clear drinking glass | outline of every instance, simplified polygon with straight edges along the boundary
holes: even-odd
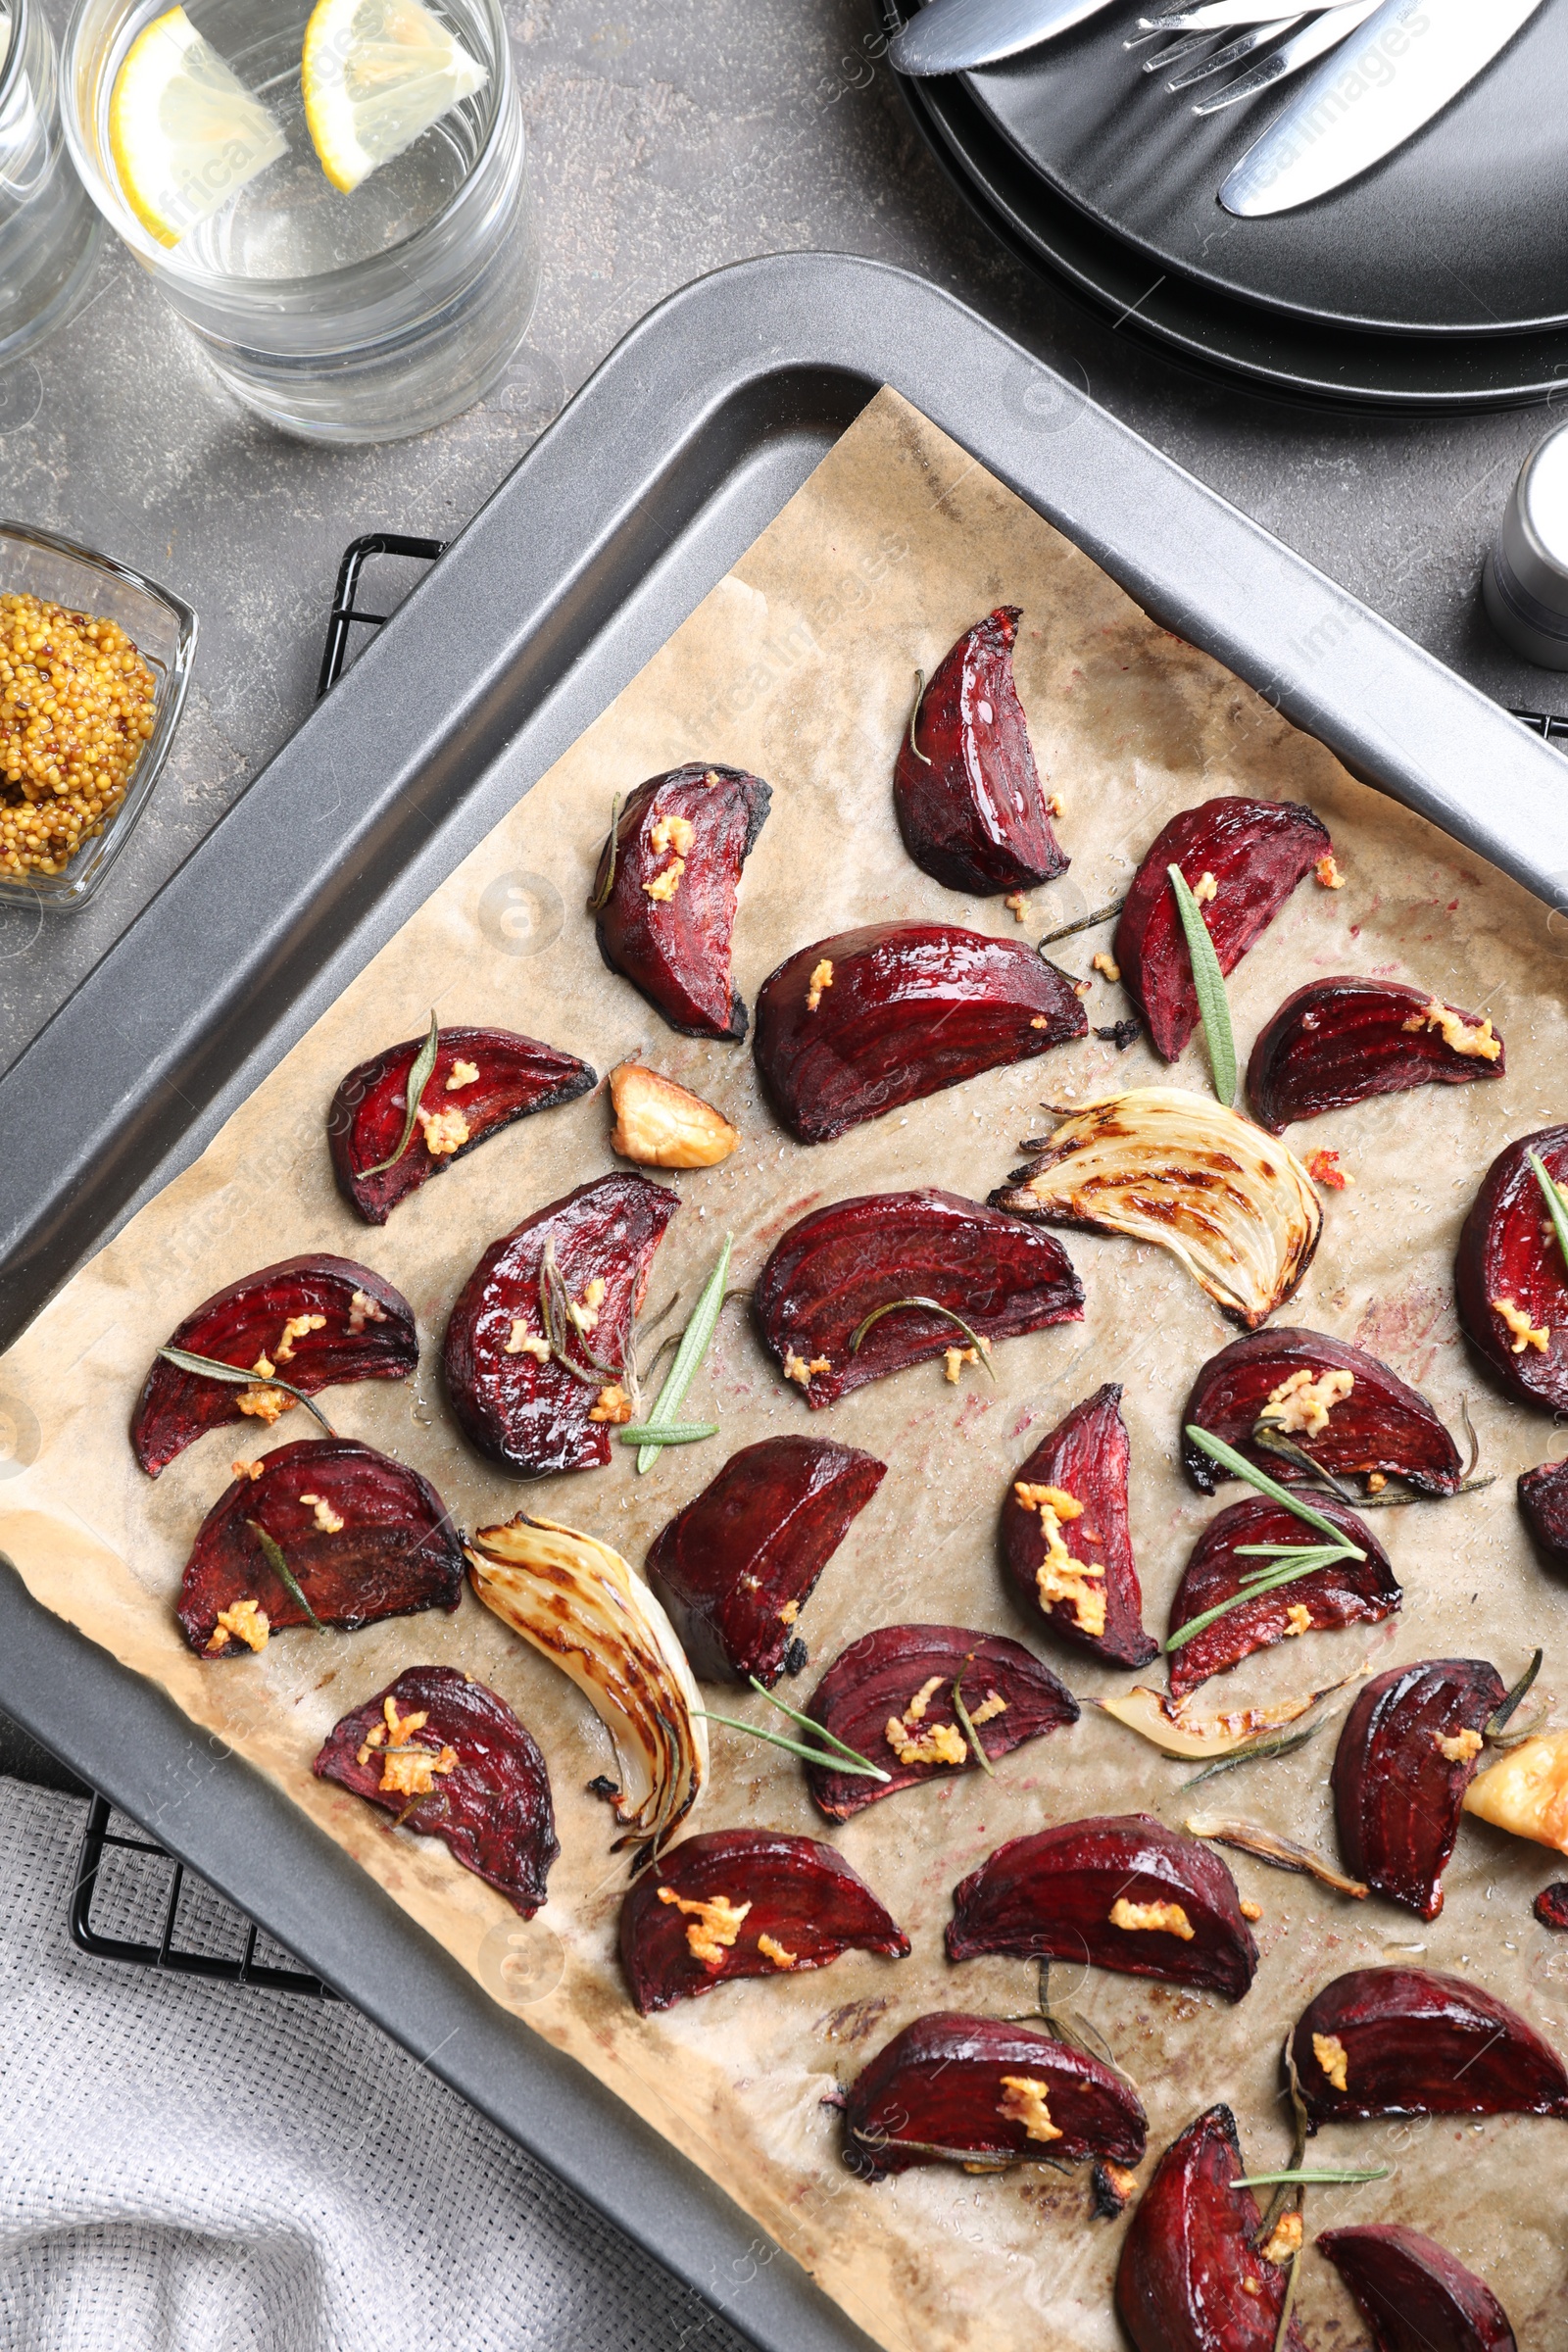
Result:
[[[111,150],[109,116],[116,77],[136,35],[168,10],[168,0],[78,0],[66,38],[63,102],[67,135],[82,180],[97,206],[142,263],[236,397],[282,429],[313,439],[347,442],[389,440],[423,431],[469,407],[499,376],[529,324],[539,280],[538,245],[525,176],[522,122],[500,0],[429,0],[434,12],[486,71],[484,86],[444,113],[411,147],[343,195],[325,177],[306,127],[300,67],[310,0],[195,0],[189,13],[200,34],[280,123],[288,149],[171,249],[154,237],[125,201]]]
[[[0,0],[0,368],[7,367],[62,321],[85,290],[97,251],[101,225],[73,167],[62,130],[56,60],[52,36],[36,0]]]

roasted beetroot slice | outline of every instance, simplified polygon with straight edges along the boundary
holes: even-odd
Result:
[[[1348,1871],[1391,1899],[1432,1920],[1443,1906],[1442,1874],[1453,1852],[1466,1789],[1479,1767],[1485,1726],[1504,1700],[1506,1690],[1494,1667],[1477,1659],[1445,1659],[1392,1669],[1367,1684],[1348,1716],[1338,1745],[1332,1779],[1341,1854]]]
[[[1137,2352],[1275,2352],[1289,2273],[1252,2250],[1262,2220],[1253,2192],[1234,2186],[1245,2176],[1235,2120],[1228,2106],[1216,2105],[1198,2118],[1163,2153],[1128,2228],[1119,2259],[1115,2290],[1116,2309]],[[1285,2339],[1288,2352],[1306,2352],[1294,2321]]]
[[[265,1267],[209,1298],[172,1333],[168,1346],[249,1370],[264,1361],[304,1394],[313,1396],[328,1387],[368,1379],[404,1379],[417,1367],[418,1345],[413,1308],[398,1291],[368,1267],[334,1256],[310,1254]],[[130,1438],[138,1463],[153,1478],[190,1444],[213,1428],[253,1419],[259,1432],[293,1407],[293,1399],[259,1374],[253,1390],[181,1370],[161,1357],[155,1359],[132,1416]]]
[[[383,1167],[397,1151],[406,1125],[409,1077],[426,1040],[409,1040],[358,1065],[344,1077],[334,1096],[327,1125],[331,1154],[339,1189],[368,1224],[382,1225],[399,1201],[496,1132],[521,1118],[578,1098],[598,1083],[595,1071],[577,1058],[526,1037],[497,1029],[463,1027],[441,1030],[436,1061],[420,1097],[421,1117],[402,1156]]]
[[[1568,1277],[1543,1194],[1526,1155],[1534,1152],[1559,1189],[1568,1185],[1568,1124],[1541,1130],[1506,1147],[1492,1163],[1462,1228],[1456,1259],[1455,1280],[1459,1318],[1467,1337],[1509,1393],[1522,1402],[1557,1412],[1568,1410]]]
[[[885,923],[822,939],[797,952],[771,974],[759,993],[754,1053],[773,1107],[796,1140],[809,1145],[832,1140],[858,1124],[1002,1065],[1023,1061],[1087,1033],[1087,1015],[1071,982],[1033,948],[944,923]]]
[[[713,1480],[662,1530],[644,1565],[697,1674],[705,1679],[775,1682],[785,1666],[786,1654],[801,1640],[797,1621],[823,1569],[886,1476],[886,1465],[868,1453],[817,1439],[798,1436],[764,1440],[733,1454]]]
[[[1172,1698],[1180,1702],[1210,1677],[1231,1670],[1249,1656],[1298,1635],[1382,1621],[1400,1607],[1403,1595],[1384,1549],[1358,1515],[1331,1498],[1317,1497],[1313,1505],[1367,1555],[1364,1561],[1343,1560],[1234,1606],[1170,1653],[1169,1682]],[[1268,1564],[1266,1558],[1240,1552],[1241,1545],[1300,1544],[1313,1541],[1312,1532],[1284,1507],[1256,1494],[1220,1512],[1205,1528],[1188,1561],[1170,1608],[1169,1636],[1237,1595],[1247,1575]]]
[[[545,1207],[490,1246],[475,1267],[452,1310],[445,1339],[444,1366],[448,1393],[461,1427],[476,1449],[514,1475],[531,1478],[608,1465],[615,1427],[631,1419],[631,1398],[621,1383],[632,1321],[642,1301],[654,1252],[679,1203],[675,1193],[635,1174],[613,1174],[591,1182]],[[570,1306],[597,1319],[585,1333],[570,1320]],[[546,1309],[558,1346],[567,1364],[548,1345]]]
[[[894,778],[895,810],[906,851],[916,864],[949,889],[982,897],[1030,889],[1064,873],[1069,862],[1054,834],[1013,675],[1012,653],[1021,610],[1003,606],[963,633],[926,685],[912,723],[902,739]]]
[[[1141,2163],[1148,2143],[1146,2114],[1131,2082],[1101,2061],[1044,2032],[997,2018],[941,2012],[923,2015],[889,2041],[864,2067],[848,2093],[844,2110],[846,2161],[863,2179],[877,2179],[917,2166],[952,2160],[1000,2166],[1044,2161],[1072,2164],[1098,2156],[1129,2169]]]
[[[1534,1542],[1544,1559],[1555,1569],[1568,1569],[1568,1462],[1547,1462],[1519,1475],[1516,1488],[1519,1509]]]
[[[1143,1814],[1074,1821],[1004,1843],[954,1891],[955,1914],[946,1931],[947,1957],[956,1962],[992,1952],[1060,1959],[1214,1992],[1232,2002],[1247,1993],[1258,1957],[1230,1871],[1208,1845]]]
[[[1540,1892],[1534,1902],[1533,1913],[1538,1923],[1550,1930],[1560,1932],[1568,1931],[1568,1882],[1556,1882]]]
[[[459,1863],[497,1889],[526,1919],[546,1901],[548,1872],[559,1854],[547,1763],[529,1731],[498,1695],[454,1667],[416,1666],[338,1722],[314,1761],[313,1772],[386,1809],[414,1834],[441,1838]],[[416,1757],[385,1754],[388,1746],[427,1750],[432,1764],[424,1770]]]
[[[1142,1627],[1142,1593],[1131,1543],[1128,1509],[1130,1442],[1120,1410],[1121,1385],[1107,1384],[1075,1407],[1018,1468],[1002,1511],[1002,1546],[1010,1577],[1026,1606],[1040,1610],[1053,1632],[1076,1646],[1113,1663],[1140,1667],[1158,1654],[1158,1645]]]
[[[695,1835],[670,1850],[637,1880],[622,1902],[619,1951],[635,2006],[644,2015],[705,1993],[732,1978],[789,1975],[827,1966],[852,1947],[901,1958],[908,1955],[910,1943],[869,1888],[831,1846],[808,1838],[768,1831],[731,1830]]]
[[[977,1767],[969,1738],[958,1723],[954,1694],[957,1686],[974,1732],[989,1761],[1079,1718],[1078,1702],[1054,1674],[1020,1644],[1007,1639],[951,1625],[902,1624],[877,1629],[843,1651],[820,1681],[806,1710],[825,1729],[891,1775],[887,1784],[809,1765],[807,1776],[813,1799],[828,1819],[844,1820],[905,1788]]]
[[[787,1379],[800,1386],[810,1409],[821,1409],[865,1384],[969,1345],[960,1321],[981,1338],[995,1342],[1082,1317],[1084,1292],[1064,1250],[1052,1236],[967,1199],[935,1189],[854,1197],[811,1213],[790,1228],[774,1247],[758,1280],[753,1306],[764,1344]],[[871,1315],[880,1313],[853,1352],[850,1344]],[[946,1312],[905,1301],[929,1299]]]
[[[455,1611],[462,1596],[465,1563],[462,1538],[436,1491],[416,1472],[365,1445],[345,1438],[287,1444],[263,1457],[258,1475],[240,1474],[226,1490],[202,1523],[184,1570],[176,1614],[190,1646],[205,1658],[245,1655],[246,1642],[219,1625],[219,1614],[255,1600],[273,1634],[311,1621],[352,1632],[371,1622],[433,1608]],[[271,1565],[257,1528],[272,1540],[310,1607],[306,1610]]]
[[[1427,2114],[1481,2116],[1510,2113],[1568,2118],[1568,2075],[1559,2057],[1525,2019],[1479,1986],[1444,1974],[1403,1967],[1368,1967],[1338,1976],[1315,1996],[1297,2023],[1288,2043],[1311,2124]]]
[[[1177,814],[1160,832],[1139,867],[1115,931],[1113,954],[1131,997],[1144,1013],[1153,1047],[1167,1062],[1176,1060],[1199,1025],[1200,1012],[1186,941],[1167,869],[1175,863],[1194,890],[1210,874],[1216,890],[1202,909],[1222,973],[1229,974],[1257,941],[1296,887],[1331,848],[1329,833],[1310,809],[1298,804],[1221,797]]]
[[[765,820],[771,797],[769,785],[751,773],[728,766],[692,763],[647,781],[629,797],[601,855],[590,906],[596,910],[598,942],[606,963],[635,986],[678,1033],[738,1041],[746,1035],[748,1012],[731,980],[731,942],[741,871]]]
[[[1427,1084],[1453,1085],[1504,1075],[1503,1046],[1489,1021],[1407,986],[1343,976],[1310,983],[1288,998],[1257,1037],[1249,1065],[1246,1091],[1259,1124],[1276,1135],[1296,1121]]]
[[[1281,1483],[1296,1484],[1305,1475],[1297,1464],[1256,1441],[1258,1423],[1277,1432],[1333,1477],[1399,1477],[1420,1494],[1440,1496],[1455,1494],[1464,1476],[1457,1446],[1423,1396],[1379,1360],[1360,1349],[1303,1328],[1258,1330],[1231,1344],[1202,1365],[1182,1413],[1184,1471],[1198,1491],[1211,1494],[1229,1474],[1184,1436],[1192,1424],[1228,1443]]]
[[[1515,2335],[1502,2308],[1484,2281],[1433,2239],[1402,2225],[1374,2225],[1319,2231],[1314,2243],[1339,2272],[1373,2338],[1373,2352],[1517,2352]]]

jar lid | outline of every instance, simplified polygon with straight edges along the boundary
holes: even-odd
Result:
[[[1525,658],[1541,665],[1568,669],[1568,423],[1547,434],[1527,459],[1511,493],[1486,571],[1484,593],[1487,612],[1501,635]]]

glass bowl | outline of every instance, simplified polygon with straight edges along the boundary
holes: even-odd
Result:
[[[181,599],[128,567],[49,533],[12,522],[0,522],[0,593],[26,593],[74,612],[113,620],[127,634],[151,670],[155,681],[154,725],[133,770],[125,798],[95,838],[85,841],[61,873],[24,877],[0,874],[0,904],[28,906],[65,913],[81,906],[98,889],[145,808],[167,760],[188,689],[197,637],[197,614]]]

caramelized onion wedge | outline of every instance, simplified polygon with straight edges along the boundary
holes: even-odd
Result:
[[[1489,1021],[1408,986],[1352,977],[1337,977],[1310,983],[1288,998],[1256,1039],[1247,1072],[1247,1095],[1259,1123],[1276,1135],[1298,1120],[1431,1083],[1452,1085],[1504,1075],[1503,1046]]]
[[[1180,1089],[1140,1089],[1090,1102],[1062,1121],[1042,1152],[990,1197],[993,1205],[1032,1219],[1116,1233],[1170,1250],[1227,1315],[1254,1330],[1295,1291],[1312,1260],[1321,1228],[1321,1205],[1305,1170],[1286,1148],[1223,1105]]]
[[[769,812],[770,789],[760,777],[733,767],[691,763],[641,784],[620,809],[600,857],[590,906],[596,913],[598,943],[605,962],[631,982],[677,1032],[735,1041],[746,1035],[748,1012],[731,979],[730,954],[741,871]]]
[[[844,2109],[846,2161],[863,2179],[873,2180],[913,2167],[951,2160],[988,2168],[1046,2161],[1071,2165],[1096,2155],[1130,2170],[1142,2162],[1147,2146],[1147,2117],[1132,2083],[1098,2059],[1049,2034],[1008,2020],[939,2011],[920,2017],[886,2043],[864,2067],[848,2093]]]
[[[1516,2338],[1504,2311],[1485,2282],[1434,2240],[1403,2225],[1373,2225],[1321,2231],[1314,2244],[1339,2271],[1373,2337],[1373,2352],[1517,2352]]]
[[[1131,1543],[1128,1504],[1130,1443],[1120,1409],[1122,1387],[1108,1383],[1075,1407],[1019,1467],[1008,1489],[1002,1515],[1002,1545],[1010,1576],[1027,1608],[1041,1610],[1052,1631],[1073,1644],[1115,1663],[1140,1667],[1158,1654],[1158,1645],[1142,1626],[1142,1593]]]
[[[559,1854],[548,1771],[537,1742],[509,1706],[485,1687],[452,1666],[415,1666],[338,1722],[314,1761],[313,1772],[388,1810],[413,1834],[441,1838],[461,1864],[500,1891],[524,1918],[531,1918],[546,1899],[548,1871]],[[389,1747],[428,1750],[431,1764],[422,1771],[409,1769],[407,1756],[386,1754]]]
[[[1442,1875],[1454,1849],[1464,1795],[1478,1768],[1485,1727],[1507,1693],[1494,1667],[1473,1659],[1446,1659],[1394,1668],[1369,1682],[1347,1717],[1336,1754],[1332,1784],[1341,1851],[1349,1870],[1386,1896],[1431,1921],[1443,1907]]]
[[[1510,2113],[1568,2118],[1568,2074],[1560,2058],[1523,2017],[1475,1984],[1446,1975],[1404,1967],[1369,1967],[1342,1974],[1319,1991],[1296,2024],[1287,2045],[1312,2125],[1394,2116],[1431,2114],[1482,2116]]]
[[[1195,2120],[1163,2153],[1129,2226],[1119,2260],[1115,2290],[1116,2309],[1137,2352],[1306,2352],[1303,2340],[1292,2322],[1282,2346],[1278,2341],[1289,2272],[1253,2252],[1262,2220],[1252,2192],[1235,2185],[1244,2176],[1236,2124],[1229,2107],[1216,2105]]]
[[[908,1956],[909,1940],[863,1881],[831,1846],[808,1838],[775,1832],[739,1829],[699,1834],[665,1853],[639,1877],[622,1900],[619,1951],[635,2006],[644,2016],[708,1992],[721,1983],[744,1977],[779,1978],[827,1966],[851,1948],[898,1958]]]
[[[1463,1795],[1463,1810],[1497,1828],[1568,1853],[1568,1730],[1529,1738],[1508,1748],[1468,1783]]]
[[[1097,1701],[1102,1710],[1173,1757],[1200,1761],[1223,1757],[1298,1720],[1343,1686],[1334,1685],[1295,1698],[1201,1718],[1148,1686],[1137,1686],[1127,1694]]]
[[[1028,1059],[1087,1034],[1087,1014],[1071,981],[1031,947],[949,924],[886,922],[816,941],[789,957],[765,981],[758,997],[755,1056],[774,1108],[796,1140],[808,1144],[830,1141],[862,1122],[995,1068]]]
[[[1005,1842],[956,1887],[945,1943],[950,1960],[959,1961],[994,1952],[1074,1961],[1211,1991],[1233,2002],[1248,1992],[1257,1964],[1257,1949],[1241,1911],[1235,1883],[1224,1862],[1203,1843],[1144,1814],[1080,1820]]]
[[[1305,806],[1222,796],[1177,814],[1159,833],[1138,869],[1115,932],[1113,954],[1129,992],[1146,1016],[1152,1045],[1167,1062],[1176,1059],[1198,1027],[1200,1012],[1189,957],[1168,868],[1176,864],[1196,893],[1210,876],[1213,894],[1203,891],[1203,912],[1222,974],[1228,975],[1256,942],[1295,888],[1331,850],[1330,835]]]
[[[1362,1519],[1329,1496],[1313,1503],[1366,1557],[1343,1559],[1250,1598],[1240,1596],[1246,1576],[1265,1565],[1265,1559],[1240,1546],[1303,1544],[1312,1535],[1294,1514],[1268,1497],[1255,1494],[1218,1513],[1203,1531],[1184,1569],[1170,1610],[1169,1635],[1218,1607],[1224,1612],[1170,1651],[1169,1678],[1172,1699],[1179,1704],[1211,1676],[1232,1670],[1250,1655],[1301,1634],[1379,1622],[1399,1608],[1403,1594],[1385,1552]]]
[[[960,636],[933,674],[902,740],[893,782],[900,832],[912,861],[949,889],[982,897],[1024,891],[1057,877],[1070,863],[1054,837],[1013,677],[1012,655],[1021,611],[1011,606],[999,608]]]
[[[1259,1432],[1277,1429],[1331,1478],[1397,1476],[1421,1495],[1450,1495],[1462,1484],[1463,1468],[1455,1443],[1423,1396],[1378,1359],[1358,1348],[1303,1328],[1284,1327],[1236,1340],[1201,1366],[1181,1417],[1182,1427],[1197,1426],[1225,1441],[1284,1485],[1301,1479],[1300,1467],[1260,1442]],[[1211,1494],[1229,1474],[1184,1436],[1181,1460],[1189,1481],[1202,1493]]]
[[[1558,1188],[1568,1187],[1568,1125],[1558,1125],[1531,1134],[1506,1147],[1492,1163],[1462,1227],[1456,1259],[1455,1282],[1460,1323],[1467,1337],[1508,1392],[1520,1401],[1558,1412],[1568,1411],[1568,1272],[1539,1181],[1529,1163],[1533,1152]]]
[[[696,1712],[701,1703],[686,1658],[662,1607],[620,1555],[599,1540],[551,1521],[518,1516],[477,1532],[467,1548],[471,1580],[479,1597],[502,1621],[567,1673],[605,1723],[614,1744],[622,1776],[614,1809],[625,1832],[614,1847],[664,1839],[697,1800],[710,1772],[707,1728]]]

